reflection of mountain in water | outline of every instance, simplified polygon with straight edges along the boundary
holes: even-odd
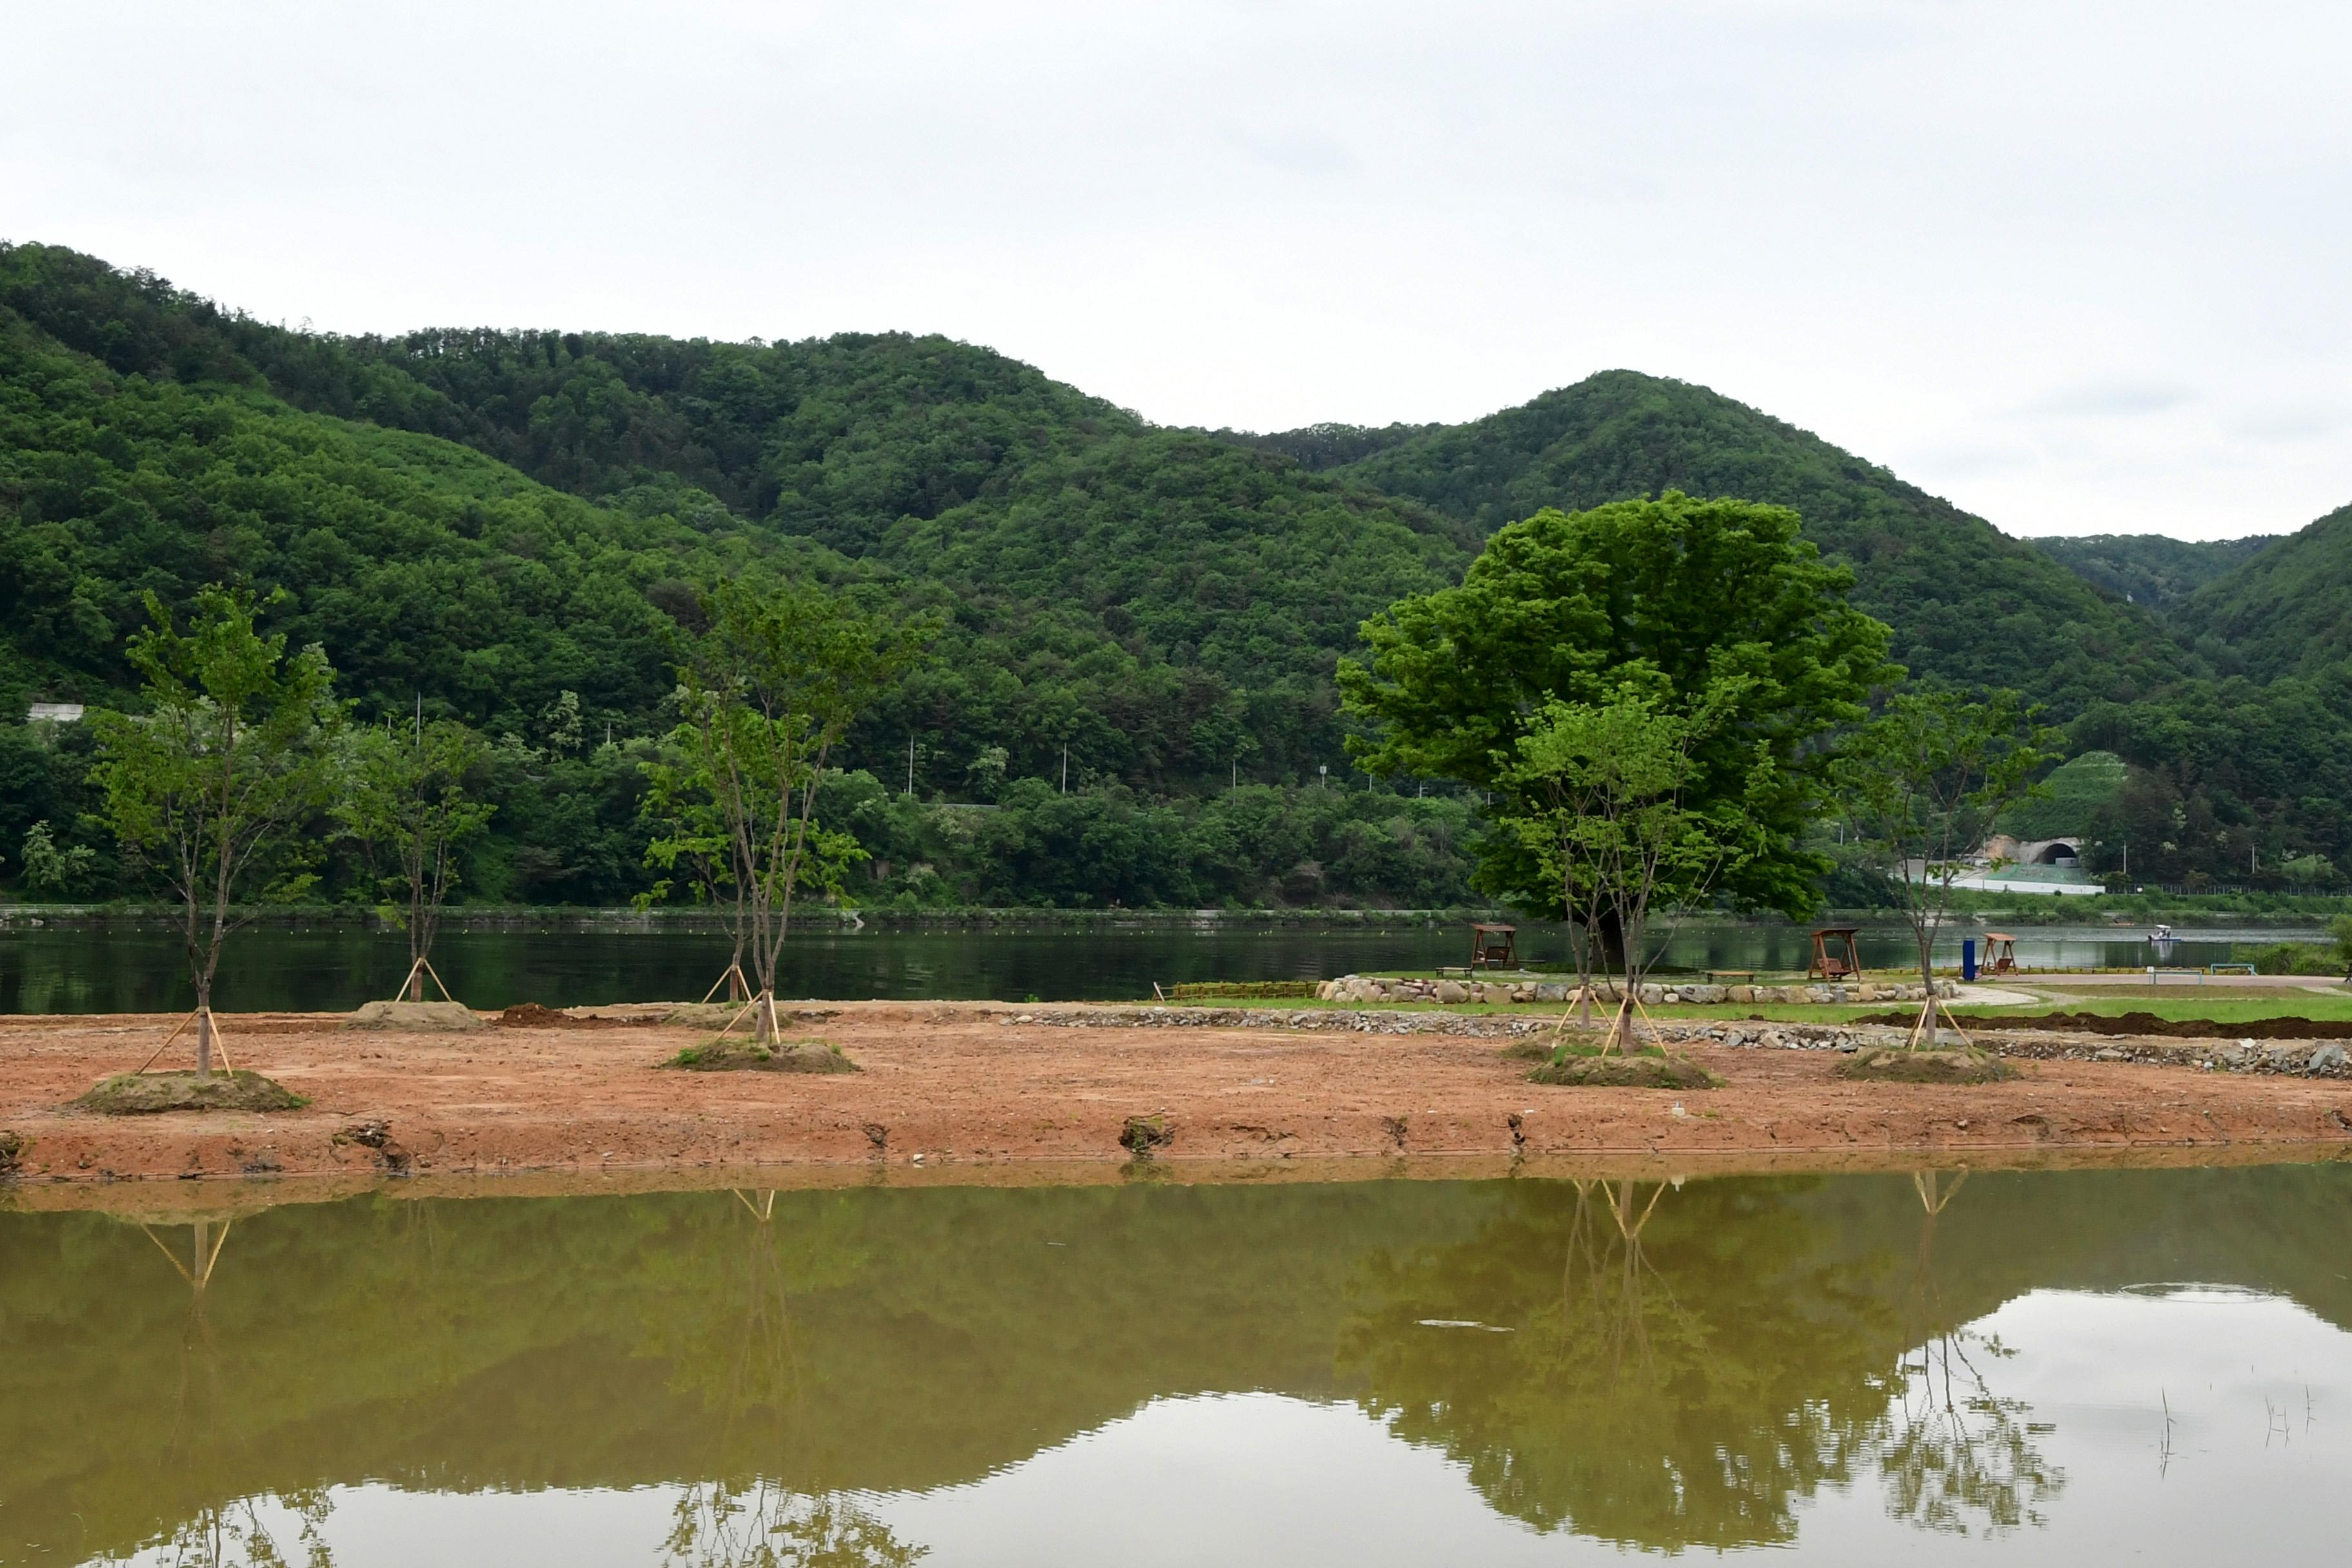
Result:
[[[1460,1454],[1494,1507],[1530,1521],[1658,1545],[1786,1540],[1792,1502],[1818,1485],[1909,1458],[1919,1522],[1986,1526],[2039,1505],[2030,1452],[1952,1446],[1951,1412],[1970,1445],[1998,1413],[1999,1368],[1976,1390],[1955,1359],[1952,1401],[1919,1368],[1949,1333],[2028,1289],[2196,1278],[2285,1292],[2337,1325],[2352,1322],[2352,1288],[2336,1273],[2347,1170],[2281,1166],[2250,1171],[1978,1175],[1937,1215],[1924,1255],[1922,1196],[1904,1177],[1694,1181],[1678,1191],[1549,1182],[802,1193],[748,1194],[414,1202],[379,1196],[239,1218],[203,1293],[203,1334],[191,1333],[191,1285],[136,1226],[86,1215],[0,1215],[0,1401],[13,1429],[0,1454],[0,1557],[125,1552],[264,1493],[292,1500],[367,1478],[436,1490],[686,1484],[701,1506],[807,1521],[844,1489],[918,1489],[974,1479],[1169,1394],[1248,1389],[1363,1400],[1405,1436]],[[203,1441],[190,1442],[183,1390],[202,1389]],[[1479,1321],[1513,1333],[1423,1327],[1422,1320]]]

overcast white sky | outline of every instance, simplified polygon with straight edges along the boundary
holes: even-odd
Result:
[[[1279,428],[1317,421],[1465,420],[1617,365],[1696,381],[1808,427],[2020,533],[2157,531],[2198,538],[2294,530],[2352,494],[2352,4],[2080,0],[1554,0],[1549,4],[1002,0],[996,4],[226,4],[0,0],[0,237],[68,243],[271,318],[344,331],[494,323],[788,339],[845,330],[935,331],[993,346],[1161,422]]]

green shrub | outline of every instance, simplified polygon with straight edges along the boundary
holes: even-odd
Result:
[[[2295,942],[2279,942],[2262,947],[2251,958],[2259,974],[2336,975],[2346,972],[2347,958],[2337,946]],[[2339,923],[2352,923],[2339,917]]]

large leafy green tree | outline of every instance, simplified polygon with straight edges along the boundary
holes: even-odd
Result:
[[[210,1000],[220,955],[242,896],[278,879],[282,891],[307,881],[292,831],[303,817],[326,805],[334,776],[331,743],[341,721],[326,656],[315,645],[289,655],[285,634],[264,636],[255,627],[258,605],[251,594],[211,584],[199,592],[191,626],[183,634],[153,595],[147,597],[153,626],[131,637],[128,655],[145,680],[147,712],[93,714],[101,757],[92,774],[103,793],[105,816],[122,847],[159,873],[181,906],[184,940],[195,996],[197,1076],[211,1076],[215,1035]]]
[[[1702,813],[1737,802],[1759,833],[1759,849],[1723,879],[1722,889],[1741,902],[1800,915],[1813,905],[1822,858],[1801,847],[1800,835],[1819,792],[1813,744],[1833,727],[1861,720],[1869,689],[1900,674],[1887,660],[1888,627],[1848,605],[1852,571],[1822,562],[1786,508],[1671,493],[1570,515],[1549,508],[1498,530],[1459,585],[1402,600],[1363,626],[1370,660],[1341,664],[1338,680],[1349,710],[1374,725],[1373,736],[1350,742],[1366,770],[1378,773],[1454,779],[1496,795],[1503,816],[1512,815],[1520,743],[1553,703],[1604,705],[1635,666],[1653,673],[1660,711],[1691,713],[1710,689],[1736,693],[1692,750],[1685,806]],[[1482,849],[1481,885],[1536,912],[1564,913],[1557,889],[1518,834],[1495,834]],[[1772,764],[1769,788],[1756,788],[1759,757]]]

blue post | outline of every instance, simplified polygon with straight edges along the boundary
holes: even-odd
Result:
[[[1976,942],[1972,939],[1964,939],[1962,946],[1962,977],[1965,982],[1973,983],[1977,977],[1978,969],[1977,963]]]

